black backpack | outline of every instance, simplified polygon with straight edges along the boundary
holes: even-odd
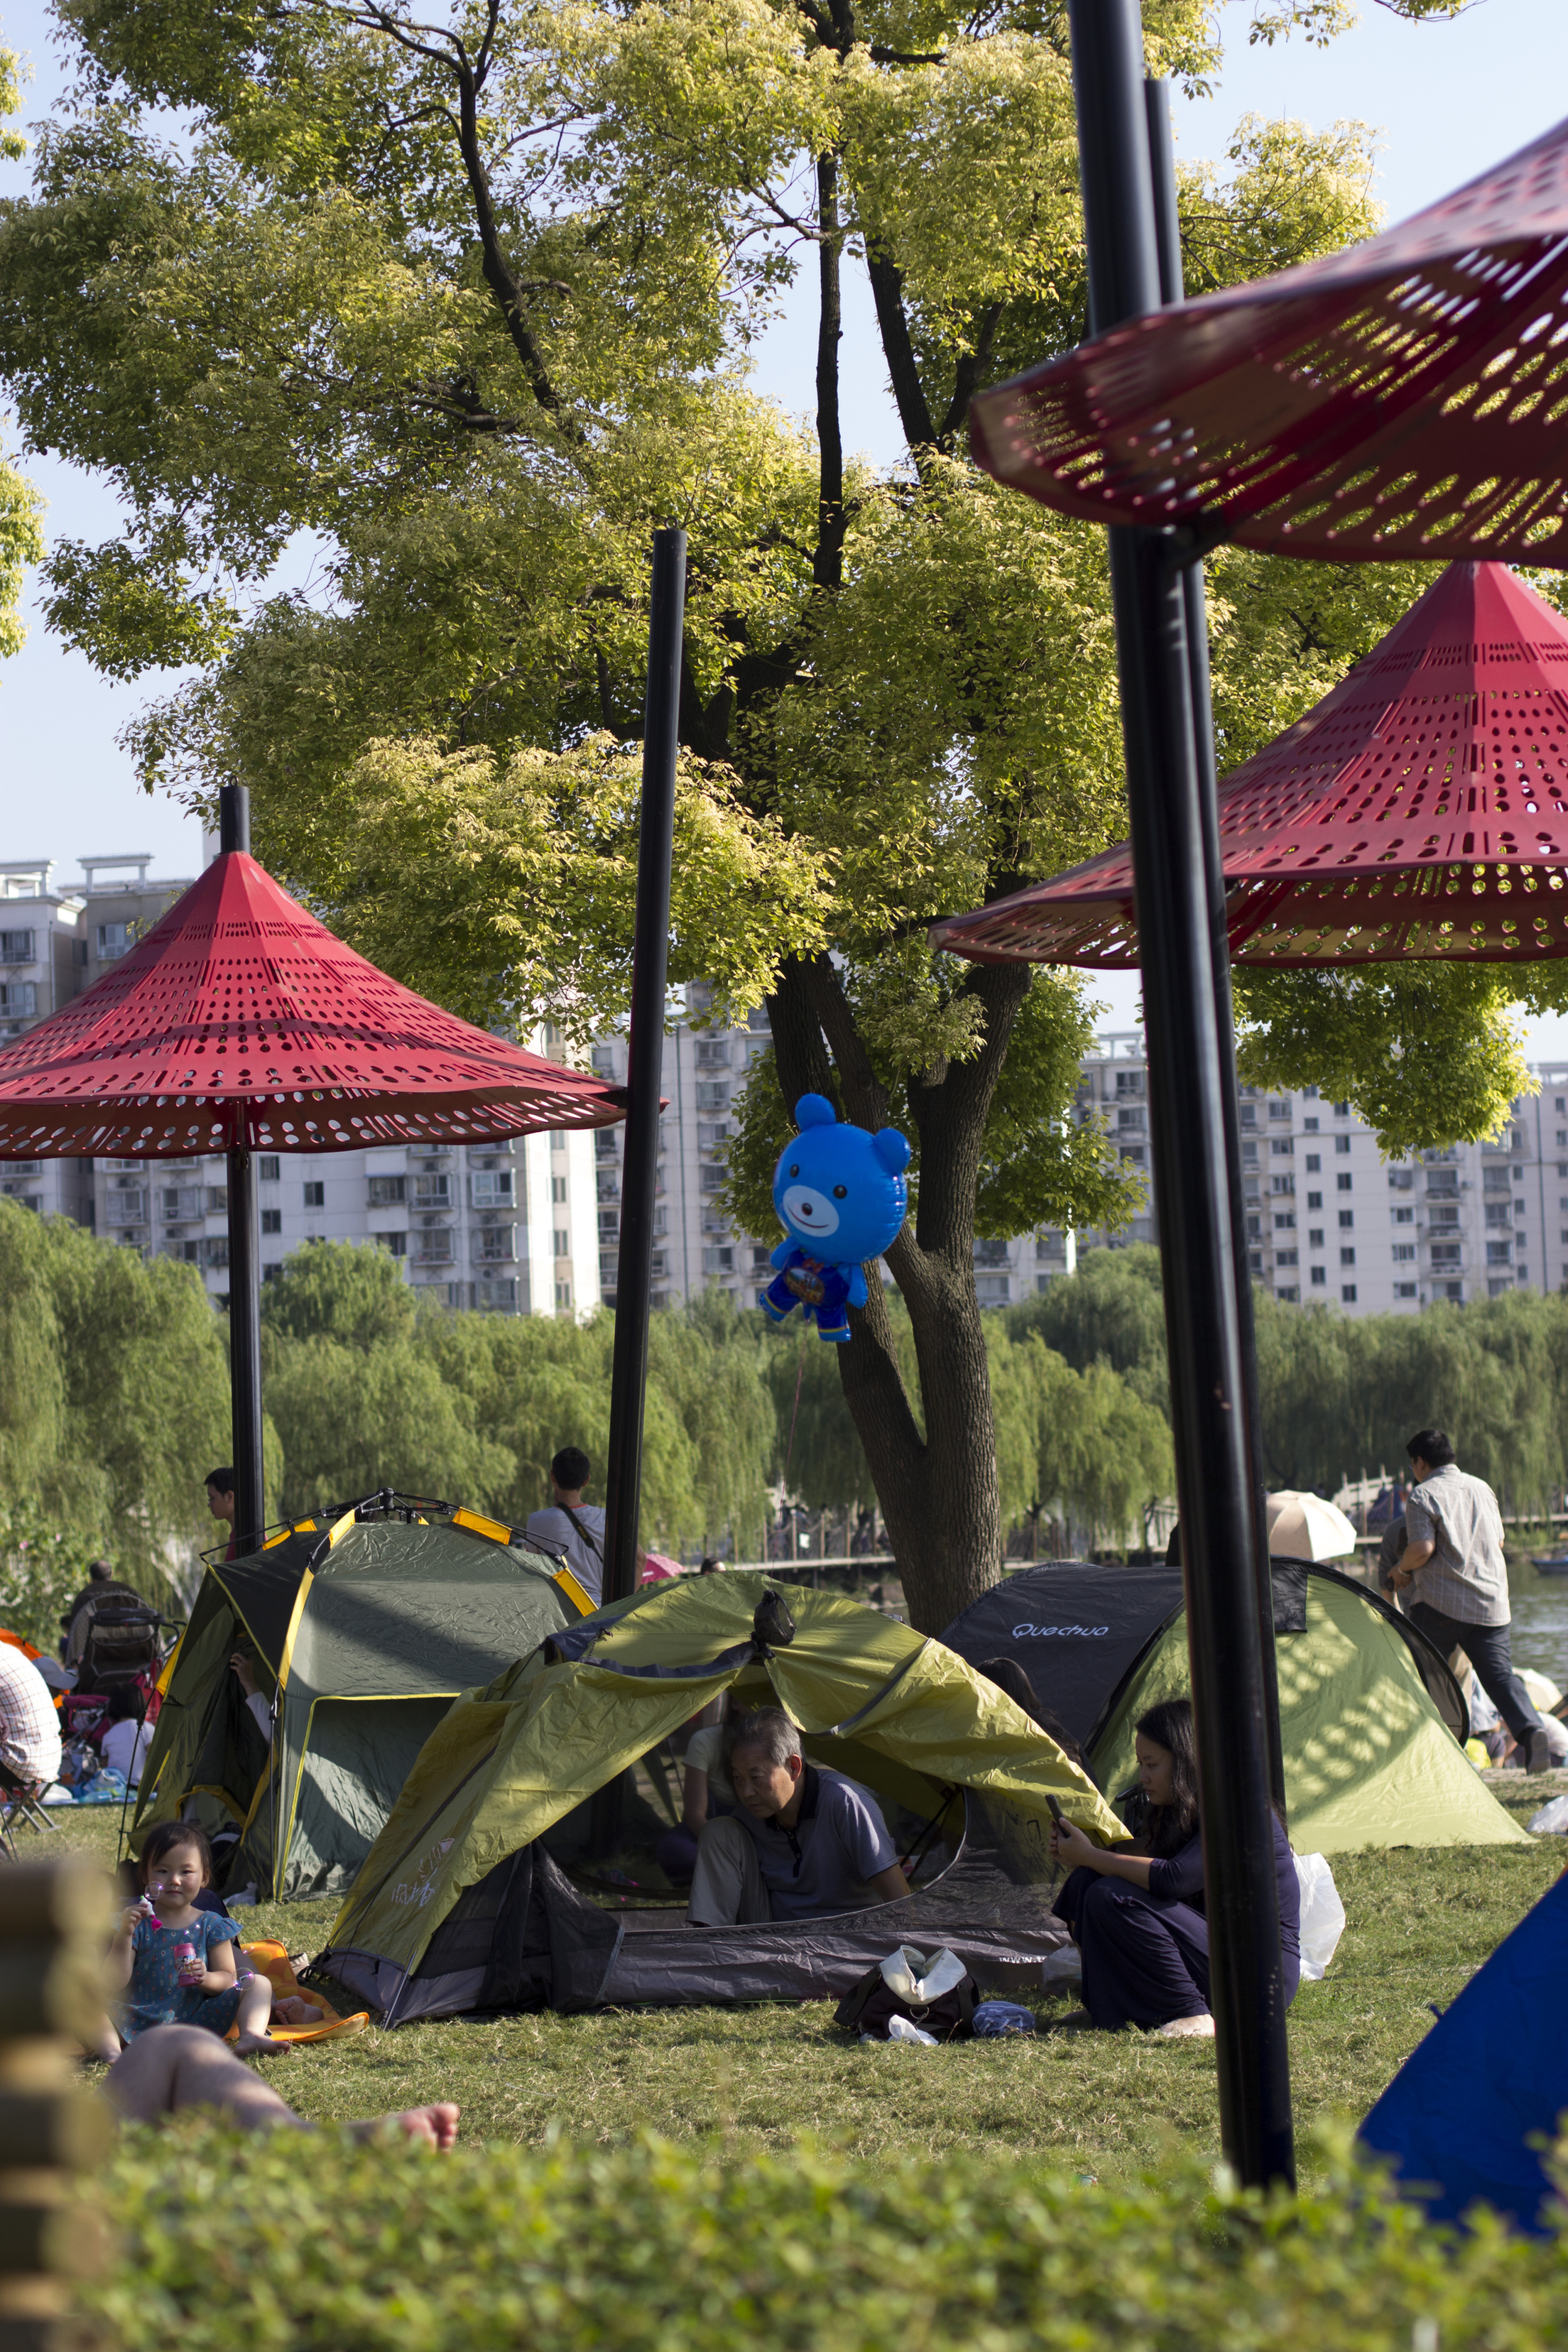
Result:
[[[969,2034],[979,1995],[977,1983],[949,1951],[925,1956],[911,1947],[900,1947],[866,1974],[846,1993],[836,2011],[835,2024],[860,2035],[887,2040],[889,2021],[899,2015],[941,2042]],[[918,1997],[921,1981],[935,1975],[943,1961],[949,1964],[941,1973],[942,1988],[924,2001]],[[953,1981],[953,1969],[962,1971]]]

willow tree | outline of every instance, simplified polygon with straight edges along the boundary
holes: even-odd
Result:
[[[205,803],[225,778],[252,785],[261,852],[378,962],[479,1020],[549,1014],[581,1037],[616,1018],[626,996],[649,527],[674,520],[690,533],[672,975],[709,981],[716,1017],[768,1003],[773,1073],[747,1094],[731,1202],[752,1230],[772,1230],[761,1175],[801,1093],[826,1091],[862,1123],[902,1122],[915,1145],[911,1220],[887,1256],[913,1330],[914,1395],[877,1285],[838,1364],[919,1624],[938,1627],[995,1571],[1000,1488],[972,1242],[1050,1222],[1113,1225],[1132,1205],[1129,1185],[1070,1106],[1089,1013],[1073,983],[931,957],[926,924],[1090,854],[1125,829],[1103,539],[994,488],[965,456],[973,389],[1075,340],[1084,326],[1084,265],[1065,9],[1058,0],[59,0],[79,68],[79,110],[45,131],[33,194],[0,215],[0,372],[32,442],[100,468],[125,501],[121,536],[51,552],[52,624],[116,676],[195,664],[195,682],[151,709],[134,737],[145,775]],[[1300,710],[1397,615],[1417,575],[1285,567],[1237,555],[1215,565],[1215,671],[1227,761]],[[1181,194],[1191,283],[1217,283],[1334,247],[1374,225],[1360,134],[1247,125],[1219,171],[1190,170]],[[792,278],[816,376],[809,425],[759,396],[747,377],[750,345]],[[1145,0],[1151,67],[1201,83],[1218,64],[1206,0]],[[841,391],[848,369],[887,374],[906,453],[880,472],[846,446]],[[1258,0],[1257,32],[1331,31],[1339,0]],[[313,591],[268,596],[258,584],[302,531],[319,551]],[[846,348],[847,272],[868,278],[876,344]]]

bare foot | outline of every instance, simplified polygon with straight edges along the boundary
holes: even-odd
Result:
[[[454,2103],[439,2103],[347,2125],[346,2128],[357,2137],[372,2137],[390,2127],[411,2141],[426,2144],[443,2151],[450,2149],[457,2140],[460,2108]]]
[[[292,2044],[278,2041],[268,2035],[251,2032],[241,2032],[232,2046],[237,2057],[250,2054],[294,2054]]]

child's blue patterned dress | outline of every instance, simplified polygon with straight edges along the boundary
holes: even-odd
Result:
[[[193,2022],[225,2036],[236,2021],[241,1995],[240,1984],[213,1995],[179,1983],[176,1947],[189,1943],[205,1967],[212,1967],[212,1948],[233,1942],[237,1961],[240,1929],[223,1914],[197,1911],[186,1926],[174,1930],[141,1916],[132,1934],[132,1971],[121,2005],[119,2026],[122,2039],[129,2042],[155,2024]]]

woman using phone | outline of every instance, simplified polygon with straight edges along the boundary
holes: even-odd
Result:
[[[1184,1698],[1158,1705],[1138,1721],[1135,1736],[1142,1816],[1132,1845],[1103,1851],[1065,1817],[1051,1831],[1051,1850],[1070,1873],[1054,1907],[1071,1932],[1082,1961],[1084,2010],[1067,2022],[1110,2031],[1133,2023],[1165,2038],[1212,2037],[1215,2029],[1208,2005],[1210,1974],[1192,1704]],[[1300,1887],[1288,1836],[1275,1818],[1275,1854],[1287,2001],[1293,1999],[1300,1979]]]

